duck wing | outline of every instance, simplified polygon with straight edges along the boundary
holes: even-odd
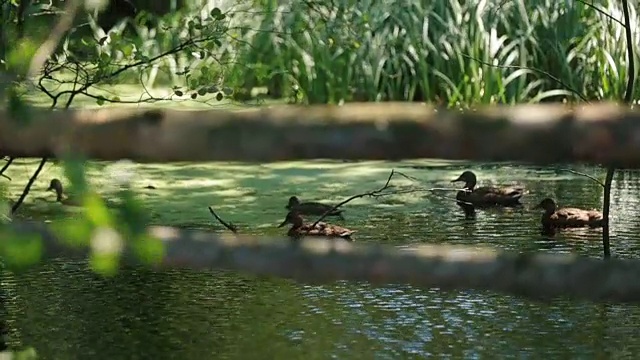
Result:
[[[305,202],[294,206],[292,210],[296,210],[303,214],[312,215],[322,215],[329,210],[333,209],[333,206],[317,202]],[[340,215],[344,211],[339,209],[335,209],[327,215],[332,216]]]
[[[524,189],[517,187],[504,187],[484,186],[476,189],[472,192],[473,196],[488,202],[498,202],[507,199],[512,200],[516,200],[520,198],[524,195]]]
[[[604,219],[602,213],[596,210],[587,210],[576,208],[560,208],[553,214],[551,216],[552,221],[565,224],[576,225],[585,225],[587,224],[600,222]]]

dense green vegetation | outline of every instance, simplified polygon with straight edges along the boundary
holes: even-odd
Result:
[[[270,97],[290,99],[294,97],[310,103],[353,101],[416,100],[462,107],[482,103],[509,103],[547,101],[618,100],[623,97],[627,75],[627,56],[619,1],[605,1],[593,6],[582,2],[532,1],[432,1],[427,5],[394,1],[357,1],[307,2],[264,0],[228,2],[219,10],[206,5],[205,0],[191,0],[178,9],[175,1],[163,16],[141,10],[134,21],[117,23],[104,39],[105,33],[93,19],[70,34],[63,48],[67,54],[58,59],[65,64],[75,61],[67,55],[83,59],[86,72],[101,75],[91,77],[91,82],[103,85],[123,83],[179,89],[174,99],[194,100],[189,95],[219,99],[234,93],[234,100],[246,100],[252,88],[267,87]],[[69,88],[76,73],[73,66],[62,66],[54,72],[66,79]],[[42,36],[41,19],[27,20],[26,25]],[[636,11],[631,3],[632,28],[637,28]],[[123,100],[115,96],[105,96],[107,102]],[[119,74],[106,77],[108,70]],[[171,94],[156,96],[165,99]]]
[[[336,0],[330,2],[258,0],[227,1],[218,9],[205,0],[169,1],[164,8],[152,7],[154,1],[135,1],[141,10],[133,19],[105,11],[91,15],[82,11],[33,86],[12,79],[13,86],[2,86],[9,96],[8,106],[15,111],[25,110],[23,100],[58,108],[82,105],[136,104],[148,102],[176,105],[238,104],[250,99],[256,89],[264,88],[273,100],[312,103],[403,100],[432,102],[459,108],[485,103],[509,103],[552,101],[618,100],[624,97],[628,65],[620,4],[608,0],[592,6],[579,1],[433,1],[429,2]],[[56,218],[51,227],[67,240],[84,245],[102,229],[114,229],[134,245],[138,255],[151,264],[162,256],[162,247],[144,233],[144,225],[155,222],[174,225],[207,226],[210,217],[204,210],[212,194],[202,194],[199,200],[190,199],[159,214],[144,207],[141,198],[152,197],[124,181],[109,195],[117,201],[110,208],[95,192],[85,172],[95,165],[71,157],[63,160],[56,174],[70,184],[69,191],[84,197],[84,211],[72,217]],[[16,74],[19,81],[27,72],[29,63],[38,46],[49,36],[64,2],[29,1],[0,0],[0,52],[4,74]],[[11,236],[3,226],[1,234],[9,239],[0,245],[5,265],[18,267],[38,261],[42,255],[40,238]],[[118,254],[93,253],[90,261],[94,270],[113,276],[118,264]],[[237,183],[233,190],[219,188],[236,180],[222,179],[215,183],[219,198],[264,197],[256,188],[239,195]],[[15,199],[28,181],[23,168],[16,166],[8,196]],[[276,215],[253,210],[253,222],[270,229]],[[38,205],[44,205],[49,212],[51,203],[34,201],[25,206],[31,210],[25,217],[49,217],[46,211],[38,213]],[[374,223],[367,227],[375,237],[399,238],[395,232],[380,234]],[[42,192],[49,178],[37,180],[35,193]],[[185,199],[172,188],[156,191]],[[637,15],[632,5],[632,28],[637,29]],[[465,224],[461,232],[475,232],[473,225]],[[256,177],[257,169],[243,168],[251,173],[247,178]],[[291,189],[284,188],[278,196],[287,197]],[[397,224],[411,223],[400,215]],[[420,202],[419,217],[423,217],[423,198]],[[387,208],[398,205],[392,201],[383,205]],[[179,183],[174,176],[166,182]],[[166,201],[162,196],[155,196],[156,201]],[[279,202],[272,209],[283,210]]]

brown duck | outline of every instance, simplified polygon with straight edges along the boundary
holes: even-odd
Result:
[[[544,229],[561,228],[566,228],[589,227],[595,228],[603,226],[603,216],[601,212],[596,210],[588,210],[576,208],[558,208],[554,200],[550,198],[545,198],[534,208],[538,209],[542,209],[545,211],[540,219]]]
[[[312,227],[313,223],[305,223],[300,213],[294,211],[290,211],[283,222],[278,227],[282,227],[288,224],[292,224],[292,227],[288,230],[287,235],[296,238],[307,236],[321,237],[340,238],[350,241],[353,241],[350,236],[357,231],[354,231],[343,227],[322,222],[318,222],[315,226]]]
[[[477,179],[475,174],[470,171],[464,171],[460,176],[450,182],[465,182],[464,189],[469,191],[459,191],[456,196],[457,201],[481,207],[484,206],[512,206],[521,205],[520,198],[525,194],[525,190],[520,187],[500,187],[488,186],[476,188]]]
[[[51,180],[49,187],[48,187],[47,191],[55,190],[57,197],[56,201],[62,203],[63,205],[74,206],[81,206],[81,202],[77,199],[69,197],[64,194],[63,186],[60,180],[56,178]]]
[[[337,209],[332,210],[334,206],[318,202],[308,202],[300,203],[299,199],[295,196],[291,196],[289,200],[288,205],[284,207],[291,211],[295,211],[302,215],[314,215],[321,216],[331,209],[332,211],[326,216],[336,216],[340,218],[344,219],[342,214],[343,210]]]

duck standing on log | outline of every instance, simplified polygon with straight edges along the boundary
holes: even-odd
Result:
[[[288,230],[287,235],[293,238],[298,238],[307,236],[316,237],[341,238],[350,241],[354,241],[351,237],[356,231],[351,230],[341,226],[329,224],[324,222],[319,222],[313,226],[313,223],[305,223],[300,213],[299,213],[294,210],[289,212],[283,222],[278,227],[282,227],[288,224],[292,224],[292,227]]]
[[[521,205],[520,198],[526,193],[524,188],[511,186],[507,187],[484,186],[476,188],[477,179],[475,174],[471,171],[465,171],[458,177],[450,182],[464,182],[464,189],[468,191],[457,191],[456,199],[460,205],[483,207],[500,206],[508,207]]]

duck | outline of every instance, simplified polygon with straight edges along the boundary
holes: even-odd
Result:
[[[291,196],[287,206],[284,208],[291,211],[295,210],[298,213],[302,215],[315,215],[320,216],[324,215],[327,211],[331,211],[325,216],[335,216],[344,219],[342,214],[343,210],[339,209],[333,209],[333,206],[326,204],[318,202],[307,202],[301,203],[297,196]]]
[[[477,179],[475,174],[471,171],[466,170],[458,177],[450,182],[465,182],[464,188],[468,191],[458,191],[456,198],[459,204],[463,204],[481,207],[486,206],[505,206],[505,207],[521,205],[520,199],[525,193],[524,188],[511,186],[507,187],[502,187],[486,186],[476,188]]]
[[[595,228],[602,227],[604,223],[603,213],[594,209],[589,210],[577,208],[557,208],[556,202],[550,198],[546,198],[533,208],[545,210],[540,220],[544,229],[563,228],[571,228],[588,227]]]
[[[47,189],[47,191],[55,190],[57,197],[56,201],[64,205],[73,206],[82,206],[81,202],[77,199],[67,196],[64,193],[62,182],[59,179],[55,178],[50,181],[50,185]]]
[[[295,211],[290,211],[286,216],[285,220],[277,227],[280,228],[288,224],[292,224],[292,227],[288,230],[287,235],[293,238],[298,238],[306,236],[336,238],[341,238],[348,241],[354,241],[351,237],[356,231],[348,229],[344,227],[323,222],[319,222],[313,226],[313,223],[305,223],[303,218],[299,212]]]

